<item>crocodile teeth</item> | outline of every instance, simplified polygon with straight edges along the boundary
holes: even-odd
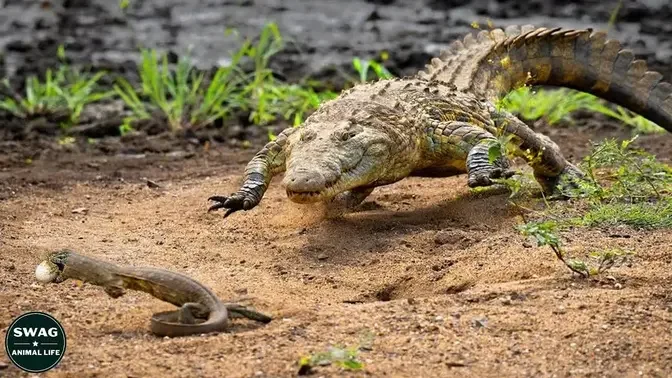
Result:
[[[292,201],[300,203],[304,203],[317,202],[321,198],[323,194],[321,191],[305,192],[298,192],[287,190],[287,195]]]
[[[44,261],[37,265],[35,272],[35,276],[38,282],[47,283],[54,281],[58,275],[58,270],[53,269],[52,265],[48,261]]]

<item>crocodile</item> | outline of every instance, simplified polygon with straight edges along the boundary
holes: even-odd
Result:
[[[672,132],[672,85],[664,81],[660,73],[648,70],[646,63],[604,32],[591,29],[546,28],[525,25],[479,31],[453,42],[419,72],[413,76],[362,83],[343,91],[335,99],[325,102],[298,127],[287,128],[260,150],[245,167],[242,187],[231,195],[211,195],[209,211],[226,209],[225,218],[236,211],[252,209],[259,204],[273,177],[284,172],[283,184],[290,200],[299,203],[321,202],[351,208],[362,202],[376,187],[393,183],[410,176],[444,177],[467,173],[469,188],[493,185],[500,178],[513,176],[510,158],[492,147],[503,141],[531,167],[543,193],[564,198],[568,186],[576,185],[585,175],[564,157],[556,143],[546,136],[533,130],[512,114],[497,106],[498,101],[508,93],[523,86],[543,85],[569,88],[589,93],[628,109]]]
[[[60,283],[68,279],[75,279],[103,287],[106,293],[113,298],[118,298],[125,293],[124,289],[143,291],[159,299],[181,307],[175,311],[166,311],[154,313],[151,318],[150,329],[154,335],[173,337],[222,332],[227,330],[230,317],[244,317],[263,323],[269,323],[273,318],[236,303],[224,303],[208,288],[189,277],[179,273],[158,268],[121,266],[66,250],[60,250],[48,254],[45,259],[36,268],[36,278],[42,282]]]

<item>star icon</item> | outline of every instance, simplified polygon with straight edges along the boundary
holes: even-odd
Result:
[[[38,342],[36,341],[35,341],[32,343],[34,347],[37,347],[38,346]]]

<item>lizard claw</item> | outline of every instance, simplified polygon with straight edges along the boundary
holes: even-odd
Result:
[[[212,196],[207,200],[218,202],[213,205],[209,207],[208,212],[215,211],[219,209],[227,209],[224,218],[239,210],[248,210],[254,207],[254,202],[250,199],[246,197],[244,193],[237,192],[229,196]]]

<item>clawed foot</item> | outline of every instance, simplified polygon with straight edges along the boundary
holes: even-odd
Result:
[[[249,210],[256,206],[255,200],[248,197],[247,193],[237,192],[229,196],[212,196],[207,200],[217,202],[208,209],[208,212],[213,211],[224,208],[227,209],[224,218],[239,210]]]
[[[470,173],[468,179],[468,186],[472,188],[479,187],[483,187],[490,186],[494,184],[493,179],[506,178],[512,177],[517,172],[506,168],[492,167],[486,170],[485,169]]]
[[[585,181],[585,175],[574,165],[568,162],[567,165],[559,176],[550,178],[544,178],[536,177],[544,192],[547,193],[547,198],[555,200],[576,197],[573,191],[580,188],[580,182]]]

